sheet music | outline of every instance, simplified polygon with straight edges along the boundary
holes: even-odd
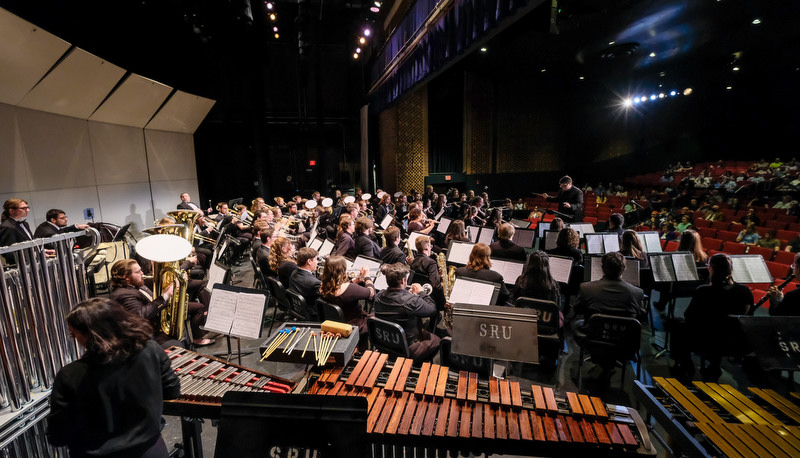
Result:
[[[417,252],[416,248],[416,244],[415,242],[418,237],[422,236],[426,236],[426,234],[418,232],[413,232],[408,236],[407,246],[415,253]]]
[[[604,246],[605,253],[610,253],[619,251],[619,238],[617,234],[603,234],[602,238]]]
[[[699,280],[695,262],[692,255],[689,253],[677,253],[671,255],[675,274],[676,281],[695,281]]]
[[[585,234],[594,233],[594,228],[591,224],[585,223],[571,223],[566,225],[578,232],[579,237],[584,238]]]
[[[443,215],[445,211],[445,208],[443,208],[435,215],[434,220],[439,221]]]
[[[598,256],[591,256],[590,271],[590,281],[595,281],[601,279],[603,275],[602,270],[602,257]]]
[[[661,244],[660,239],[657,232],[645,232],[644,237],[646,244],[646,253],[658,253],[662,252]]]
[[[603,237],[600,235],[590,235],[586,237],[587,251],[588,254],[604,254],[603,247]]]
[[[476,243],[477,238],[479,230],[479,228],[475,226],[467,226],[466,231],[469,239],[472,243]]]
[[[327,239],[325,239],[322,245],[318,251],[319,251],[319,257],[323,257],[323,258],[330,255],[333,250],[334,246],[333,242]]]
[[[391,223],[393,219],[393,215],[387,214],[384,218],[379,225],[384,230],[388,228]]]
[[[549,259],[551,274],[556,281],[560,283],[568,283],[573,263],[572,258],[569,258],[557,256],[550,256]]]
[[[226,269],[220,266],[215,263],[212,263],[209,268],[208,273],[208,280],[205,287],[206,291],[212,292],[215,284],[219,283],[223,283],[226,275]]]
[[[514,284],[519,276],[522,275],[524,268],[524,263],[518,262],[507,261],[496,259],[491,260],[492,265],[490,269],[501,274],[506,284]]]
[[[369,272],[369,276],[374,277],[380,269],[381,263],[380,261],[368,258],[361,255],[358,255],[352,264],[351,268],[359,271],[361,267],[366,267]]]
[[[457,277],[453,286],[449,301],[452,303],[461,303],[483,305],[491,305],[495,287],[494,284],[471,281],[462,277]]]
[[[388,284],[386,278],[386,277],[383,273],[379,271],[374,280],[374,287],[376,291],[380,291],[384,290],[388,288]],[[410,286],[412,279],[414,275],[414,271],[410,271],[407,277],[407,282]]]
[[[451,222],[452,222],[452,219],[446,217],[442,217],[439,221],[440,221],[435,230],[445,235],[447,231]]]
[[[639,260],[630,258],[625,259],[626,264],[626,268],[621,278],[625,281],[635,286],[640,286],[640,267]]]
[[[517,219],[512,218],[509,222],[517,228],[528,228],[530,224],[530,221]]]
[[[265,303],[265,297],[263,294],[251,293],[237,293],[237,301],[232,325],[230,330],[230,334],[242,337],[255,338],[261,338],[262,325]]]
[[[226,334],[230,334],[236,312],[237,298],[237,293],[232,291],[217,289],[212,293],[204,328],[214,331]],[[259,319],[259,324],[261,323],[261,319]]]
[[[452,242],[448,251],[447,256],[447,262],[461,264],[465,265],[468,263],[470,254],[474,245],[475,244],[470,243],[458,242]]]
[[[767,267],[760,255],[744,255],[740,256],[731,256],[733,270],[732,275],[734,281],[740,283],[772,283],[773,280]]]
[[[319,222],[320,221],[315,221],[309,231],[311,235],[312,234],[317,234],[317,230]]]
[[[479,229],[478,242],[482,243],[490,245],[494,236],[495,230],[494,228],[483,227]]]
[[[545,233],[549,230],[551,222],[545,222],[539,221],[537,227],[538,234],[539,238],[543,238]]]
[[[346,266],[347,270],[353,270],[353,266],[354,262],[346,258],[345,257]]]
[[[553,249],[557,247],[558,232],[549,231],[545,233],[545,250]]]
[[[224,253],[227,248],[228,244],[228,240],[225,240],[214,253],[214,258],[212,261],[212,263],[217,261],[222,253]]]
[[[526,229],[517,229],[511,239],[516,244],[526,248],[532,248],[534,243],[535,237],[535,231]]]
[[[318,251],[319,253],[319,250],[322,246],[324,242],[325,239],[321,238],[322,237],[318,237],[311,241],[309,245],[309,247]]]
[[[676,280],[671,256],[663,255],[650,256],[650,262],[655,282],[672,282]]]

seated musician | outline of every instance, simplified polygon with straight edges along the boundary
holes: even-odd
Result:
[[[372,280],[368,276],[367,268],[362,267],[357,276],[350,281],[348,277],[346,258],[334,255],[327,259],[322,275],[320,289],[320,297],[324,300],[341,308],[346,322],[359,328],[360,338],[360,343],[365,349],[368,335],[367,320],[368,314],[364,311],[359,301],[363,300],[370,301],[375,297],[375,291]]]
[[[180,196],[180,201],[176,208],[179,210],[190,210],[197,211],[204,215],[207,213],[192,201],[191,200],[189,193],[182,193]],[[206,212],[211,212],[212,208],[208,208]]]
[[[373,233],[374,223],[369,217],[361,217],[356,220],[355,227],[354,247],[356,256],[361,255],[377,259],[380,257],[381,251],[380,246],[369,236]]]
[[[581,264],[583,256],[579,248],[580,240],[577,232],[573,229],[569,227],[565,227],[559,231],[556,242],[556,247],[545,251],[550,255],[569,257],[573,259],[573,265]]]
[[[410,290],[406,289],[407,285],[408,267],[399,263],[395,263],[386,267],[385,272],[388,288],[377,295],[375,299],[375,316],[382,319],[396,323],[403,327],[411,356],[416,366],[429,359],[438,351],[441,340],[438,336],[427,331],[422,325],[422,318],[435,316],[437,312],[435,304],[432,298],[423,292],[421,284],[416,283],[411,285]]]
[[[407,258],[404,252],[399,248],[400,238],[400,229],[394,226],[391,226],[385,230],[383,234],[386,244],[386,246],[381,250],[379,258],[384,264],[391,264],[397,262],[407,264]]]
[[[263,276],[277,276],[277,272],[272,270],[269,263],[270,255],[270,249],[274,241],[273,234],[274,230],[270,227],[260,231],[260,236],[261,246],[256,250],[255,257],[257,263],[261,269]]]
[[[612,213],[607,222],[607,232],[617,233],[619,243],[622,243],[623,234],[625,230],[624,225],[624,216],[619,213]]]
[[[338,231],[336,235],[336,240],[333,254],[346,257],[350,259],[355,258],[355,241],[352,234],[355,230],[355,222],[349,215],[345,214],[340,218]]]
[[[466,233],[464,221],[462,220],[453,220],[448,227],[444,243],[445,247],[449,246],[450,241],[454,240],[457,241],[461,241],[470,242],[469,238]]]
[[[252,242],[250,246],[251,250],[251,254],[254,256],[263,244],[260,237],[261,232],[269,229],[269,225],[265,221],[261,220],[255,220],[253,224],[254,237]]]
[[[298,268],[292,272],[289,282],[288,290],[295,292],[304,297],[309,317],[314,320],[318,320],[318,315],[316,307],[316,300],[319,296],[319,289],[321,282],[315,275],[317,269],[319,253],[314,248],[304,247],[299,249],[296,256],[296,260]]]
[[[691,252],[696,265],[696,267],[702,267],[706,265],[708,257],[702,245],[702,242],[699,233],[692,229],[688,229],[681,234],[677,251],[686,251]]]
[[[429,234],[434,227],[436,222],[432,220],[426,220],[423,215],[422,210],[418,205],[409,210],[408,233],[417,232]]]
[[[515,232],[514,226],[508,223],[502,223],[498,230],[498,241],[493,243],[490,245],[491,255],[494,258],[518,260],[525,261],[527,257],[527,254],[525,248],[514,243],[511,240]]]
[[[378,224],[382,222],[386,215],[395,215],[396,213],[394,206],[391,201],[391,195],[385,192],[383,195],[381,195],[379,203],[375,211],[375,220]]]
[[[13,198],[5,201],[3,208],[2,219],[2,223],[0,223],[0,246],[6,246],[33,239],[33,231],[31,231],[26,219],[31,208],[26,201],[19,199]],[[13,255],[7,255],[6,259],[10,262],[14,262]]]
[[[174,345],[183,346],[172,337],[165,334],[161,331],[160,318],[160,312],[167,307],[173,295],[174,285],[167,286],[160,296],[154,298],[153,292],[145,286],[141,266],[133,259],[124,259],[116,262],[111,268],[111,293],[109,297],[121,305],[127,310],[150,321],[153,326],[155,340],[165,348]],[[199,328],[206,322],[207,307],[197,302],[189,302],[188,311],[191,321],[194,343],[197,347],[211,344],[215,341],[203,337],[207,333]]]
[[[581,284],[577,303],[575,309],[576,314],[583,315],[584,319],[584,327],[588,322],[591,316],[598,313],[617,316],[637,318],[643,317],[646,312],[643,307],[643,290],[621,279],[626,266],[624,256],[618,252],[612,252],[604,255],[601,262],[603,277],[598,280]]]
[[[769,314],[772,316],[800,316],[800,288],[797,288],[784,294],[774,285],[768,289],[769,301],[770,299]],[[792,264],[792,273],[796,279],[800,277],[800,254],[796,255]]]
[[[419,236],[415,241],[417,251],[417,255],[411,262],[409,266],[411,270],[427,278],[433,288],[431,295],[435,302],[438,310],[444,310],[446,300],[442,285],[442,278],[438,263],[432,256],[432,238],[425,236]]]
[[[521,297],[525,297],[552,301],[558,306],[560,306],[560,288],[558,284],[551,274],[549,261],[549,257],[545,252],[539,251],[534,253],[529,257],[523,274],[518,277],[512,290],[511,294],[513,301]],[[564,318],[563,313],[559,310],[559,327],[563,326]]]
[[[641,245],[641,242],[636,231],[628,229],[623,232],[622,241],[620,245],[620,253],[627,257],[638,259],[640,268],[649,268],[649,258],[647,254],[643,249]]]
[[[499,273],[490,269],[491,265],[490,255],[491,251],[488,245],[481,243],[477,243],[472,248],[467,265],[462,267],[457,268],[455,272],[457,277],[473,278],[500,284],[500,292],[498,296],[496,305],[504,305],[509,295],[502,275]]]
[[[163,399],[176,399],[180,393],[180,383],[164,351],[151,340],[153,329],[145,319],[127,312],[116,303],[106,298],[93,298],[76,305],[66,316],[70,333],[86,351],[81,358],[65,366],[57,373],[50,398],[50,409],[47,419],[47,439],[53,446],[68,446],[70,456],[165,457],[169,454],[161,435]]]
[[[294,259],[293,259],[295,248],[289,239],[285,237],[276,237],[270,249],[269,260],[270,270],[276,273],[279,280],[284,287],[288,288],[291,275],[298,267]]]
[[[671,369],[672,375],[683,381],[690,380],[695,369],[690,356],[691,351],[700,353],[709,363],[701,374],[705,382],[716,382],[721,374],[720,362],[723,351],[736,353],[740,348],[736,343],[738,341],[735,322],[728,315],[745,315],[753,305],[754,301],[752,293],[748,287],[734,282],[732,278],[732,261],[726,253],[717,253],[709,259],[708,265],[710,284],[702,285],[695,290],[689,305],[684,314],[685,321],[674,322],[670,352],[672,358],[676,363]]]
[[[36,229],[33,238],[46,238],[60,233],[71,232],[88,229],[89,225],[85,224],[67,225],[67,217],[64,211],[59,209],[51,209],[46,214],[46,221],[40,224]]]

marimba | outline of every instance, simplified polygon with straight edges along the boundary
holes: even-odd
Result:
[[[536,385],[523,388],[518,382],[493,378],[486,381],[479,380],[477,374],[464,371],[452,374],[447,367],[424,362],[420,369],[413,369],[411,359],[399,358],[391,364],[386,354],[368,351],[346,367],[326,370],[310,387],[309,394],[366,397],[369,407],[367,424],[370,440],[382,447],[386,445],[404,445],[441,450],[465,450],[474,453],[509,453],[529,455],[570,455],[583,450],[602,455],[655,455],[645,424],[635,410],[627,407],[607,405],[598,398],[574,393],[559,395],[552,388]]]
[[[636,382],[635,394],[644,404],[649,414],[653,415],[669,436],[668,440],[659,439],[675,452],[683,452],[693,456],[718,456],[723,454],[729,457],[762,456],[788,457],[800,455],[800,406],[770,389],[748,388],[749,396],[726,384],[695,382],[689,387],[683,385],[675,379],[654,377],[655,386],[649,387]]]

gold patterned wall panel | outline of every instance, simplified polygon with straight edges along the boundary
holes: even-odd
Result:
[[[397,103],[397,158],[396,169],[397,185],[395,190],[400,190],[407,192],[413,189],[420,191],[424,188],[424,180],[428,173],[428,103],[427,86],[423,86],[402,99]]]
[[[491,82],[470,73],[464,73],[464,92],[465,96],[464,111],[464,166],[466,174],[481,174],[492,173],[492,86]]]
[[[395,189],[397,185],[396,166],[398,151],[398,114],[397,103],[380,112],[379,117],[380,159],[379,181],[376,187],[388,190]]]

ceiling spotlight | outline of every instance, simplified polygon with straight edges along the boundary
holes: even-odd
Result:
[[[758,25],[762,23],[760,22],[762,22],[760,18],[757,18],[752,21],[753,26],[754,25]]]
[[[371,30],[369,28],[365,28],[363,32],[363,34],[365,37],[369,37],[371,34]]]
[[[640,102],[643,103],[647,102],[647,98],[648,97],[644,96],[640,98]]]
[[[373,6],[371,8],[370,6],[370,11],[374,13],[378,13],[380,11],[379,7]]]
[[[278,27],[273,27],[273,31],[276,32],[278,32]]]
[[[279,38],[279,34],[277,32],[276,34],[275,32],[274,36],[277,40]]]
[[[661,93],[657,96],[660,98],[664,98],[665,96],[665,94],[663,93]]]
[[[624,106],[627,107],[633,106],[632,105],[633,103],[631,99],[626,99],[624,102]]]
[[[692,88],[687,88],[683,91],[683,95],[687,96],[691,94],[692,94],[693,90]]]
[[[266,6],[268,10],[272,10],[273,8],[274,7],[272,2],[268,2],[267,1]]]
[[[547,71],[546,68],[542,68],[541,71],[541,73],[545,73]]]
[[[270,20],[275,21],[276,19],[276,15],[273,13],[269,14],[269,16]]]
[[[639,97],[635,97],[633,100],[634,105],[635,104],[638,104],[640,102],[640,98]]]
[[[363,45],[364,44],[366,43],[366,38],[364,37],[359,37],[358,42]]]
[[[481,46],[480,51],[485,53],[486,51],[487,53],[488,48],[484,47],[482,47]]]
[[[585,77],[583,76],[579,76],[579,80],[585,80]]]
[[[657,55],[653,52],[652,51],[649,55],[649,57],[653,58],[654,57]]]
[[[661,77],[665,77],[666,76],[666,72],[662,71],[663,72],[659,72],[659,76]]]
[[[650,100],[654,100],[658,97],[654,94],[653,94],[650,96]]]
[[[376,0],[376,1],[373,2],[374,6],[379,7],[381,6],[381,2]]]
[[[615,43],[615,41],[611,41],[607,44],[610,46],[614,45]]]
[[[677,91],[673,90],[670,92],[670,96],[674,96],[673,97],[677,95]]]
[[[359,58],[359,54],[358,53],[354,53],[353,56],[354,59],[358,59]]]
[[[735,65],[732,69],[733,72],[738,72],[740,69],[740,67],[736,66]]]
[[[361,52],[361,48],[359,47],[360,48],[356,48],[356,53],[360,54]]]
[[[726,90],[731,90],[734,88],[731,86],[726,86]]]

